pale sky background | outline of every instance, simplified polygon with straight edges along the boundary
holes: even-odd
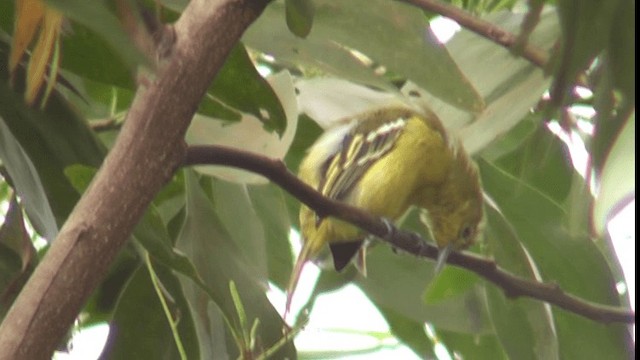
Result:
[[[295,340],[298,351],[308,351],[328,349],[362,350],[380,348],[376,353],[341,357],[350,360],[371,360],[395,358],[400,359],[419,359],[409,349],[395,340],[392,336],[382,339],[366,335],[365,332],[378,331],[382,333],[389,333],[388,326],[375,307],[355,285],[348,285],[338,291],[322,295],[318,299],[305,329]],[[622,283],[618,290],[629,291],[632,307],[635,307],[635,200],[608,224],[616,252],[622,265],[627,282],[627,290]],[[108,327],[104,325],[84,330],[76,335],[73,350],[68,354],[56,353],[55,360],[85,360],[96,359],[99,355],[107,335]],[[320,271],[312,264],[308,264],[302,276],[293,302],[292,313],[296,313],[308,297]],[[458,28],[456,24],[444,19],[436,20],[434,27],[437,36],[445,42],[454,35]],[[276,289],[267,294],[279,313],[284,313],[285,294]],[[582,150],[579,144],[572,147],[573,156],[578,168],[582,166],[580,156]],[[360,334],[338,333],[330,329],[347,329],[362,330]],[[451,359],[445,349],[439,348],[437,352],[440,360]],[[296,254],[299,249],[299,243],[293,240]]]

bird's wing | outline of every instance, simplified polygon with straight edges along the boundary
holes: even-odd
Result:
[[[324,175],[319,184],[318,189],[323,195],[336,200],[345,200],[352,191],[354,186],[362,177],[370,167],[374,163],[381,158],[391,150],[406,124],[406,118],[399,118],[395,120],[384,123],[380,126],[370,131],[362,132],[357,129],[345,136],[338,151],[327,159],[325,166],[326,171],[322,171]]]

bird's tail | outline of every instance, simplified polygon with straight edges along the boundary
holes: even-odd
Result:
[[[309,242],[305,242],[298,256],[291,275],[287,288],[286,303],[284,316],[285,320],[289,312],[293,297],[295,291],[301,274],[305,264],[306,264],[309,259],[311,250],[310,243]]]

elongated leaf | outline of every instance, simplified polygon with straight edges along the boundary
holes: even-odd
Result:
[[[37,263],[36,250],[27,232],[24,219],[22,215],[22,209],[18,203],[17,199],[14,193],[8,202],[8,209],[4,215],[3,213],[4,221],[0,227],[0,243],[8,248],[15,254],[19,255],[21,262],[21,268],[23,271]]]
[[[361,0],[335,3],[331,0],[313,1],[316,6],[313,29],[305,40],[298,39],[285,28],[282,20],[285,10],[283,4],[275,2],[270,5],[258,21],[250,28],[245,37],[247,44],[281,60],[301,64],[310,64],[325,71],[337,71],[337,75],[363,83],[391,89],[368,66],[347,59],[353,56],[350,49],[355,49],[392,72],[414,81],[449,103],[467,110],[477,111],[483,108],[482,100],[457,68],[442,45],[437,42],[426,26],[426,19],[419,9],[397,2],[390,3],[383,0]]]
[[[616,306],[620,305],[620,300],[615,288],[615,282],[606,260],[593,241],[585,239],[586,231],[581,234],[572,234],[566,227],[563,220],[567,218],[561,206],[534,189],[485,162],[479,162],[485,189],[501,208],[506,218],[513,227],[534,261],[543,280],[556,282],[564,291],[591,301]],[[628,358],[633,347],[629,334],[624,325],[617,324],[603,325],[557,308],[552,307],[561,358],[611,357],[620,358]],[[578,345],[575,341],[576,338],[584,339]]]
[[[635,111],[632,116],[618,135],[613,146],[610,151],[601,172],[601,180],[600,191],[592,211],[593,223],[600,234],[604,233],[608,222],[622,206],[629,202],[632,197],[635,197],[635,180],[629,175],[635,173],[635,152],[630,150],[635,148]]]
[[[261,282],[266,283],[268,276],[268,269],[266,253],[266,240],[265,231],[257,214],[253,208],[247,186],[213,179],[212,182],[212,196],[214,200],[215,211],[217,215],[226,228],[231,230],[229,234],[242,255],[247,261],[247,266],[251,266],[251,272]]]
[[[60,32],[63,20],[62,15],[57,11],[48,7],[45,11],[39,36],[31,54],[27,68],[27,83],[25,95],[25,101],[29,104],[34,104],[40,90],[45,81],[45,72],[49,66],[48,76],[51,81],[55,81],[58,68],[59,48],[58,48]],[[43,102],[46,102],[46,93],[49,91],[45,91]],[[53,88],[53,84],[48,84],[49,89]]]
[[[287,125],[287,118],[278,98],[268,82],[258,73],[243,44],[239,43],[233,48],[224,65],[217,75],[207,95],[223,102],[227,107],[250,114],[259,119],[267,130],[273,131],[282,137]],[[206,111],[206,107],[201,106],[200,113],[214,117],[221,117],[219,113],[213,113]],[[204,98],[204,104],[211,100]]]
[[[424,301],[428,304],[434,304],[445,301],[451,298],[454,298],[463,294],[470,290],[479,280],[478,276],[470,272],[456,267],[446,266],[433,281],[430,282],[424,294]]]
[[[287,167],[293,171],[297,171],[305,153],[315,141],[322,134],[322,130],[315,121],[311,120],[307,115],[301,115],[295,136],[291,144],[290,149],[284,160],[287,165]],[[293,214],[298,214],[296,210]]]
[[[17,192],[22,198],[25,205],[25,209],[34,226],[43,237],[49,240],[53,240],[57,234],[58,230],[57,224],[51,208],[39,175],[33,164],[10,130],[4,122],[0,115],[0,159],[6,168],[14,183]]]
[[[611,62],[611,69],[613,73],[614,81],[614,86],[619,89],[623,94],[622,108],[635,107],[635,19],[635,1],[626,0],[619,2],[619,7],[615,10],[614,19],[610,35],[610,40],[607,42],[608,52]]]
[[[396,93],[379,91],[342,79],[322,77],[322,78],[301,79],[297,81],[296,86],[300,111],[316,121],[324,129],[329,128],[342,118],[351,117],[370,110],[387,106],[402,105],[404,100]]]
[[[117,17],[101,2],[88,2],[81,0],[47,0],[47,3],[63,12],[65,16],[89,28],[104,38],[109,45],[115,50],[129,67],[133,69],[138,65],[144,63],[145,59],[131,41]]]
[[[0,226],[0,297],[3,301],[0,304],[0,318],[4,318],[4,316],[31,274],[38,261],[35,248],[26,230],[21,208],[14,193],[9,200],[8,208],[4,214],[0,214],[4,220]],[[3,202],[5,199],[0,197]]]
[[[563,203],[567,198],[571,189],[572,178],[575,172],[568,148],[560,139],[549,131],[542,123],[538,122],[532,132],[526,136],[522,136],[518,133],[512,134],[512,138],[505,141],[512,141],[519,138],[519,148],[500,158],[497,162],[502,169],[507,171],[516,177],[529,184],[553,199],[556,203]],[[486,150],[490,151],[494,143]],[[494,146],[503,146],[499,143]]]
[[[538,68],[525,59],[515,56],[506,49],[469,31],[462,29],[445,45],[452,57],[483,99],[486,105],[481,112],[474,114],[463,112],[444,103],[439,99],[427,93],[421,92],[421,101],[436,112],[448,129],[462,139],[466,149],[471,153],[475,153],[488,145],[522,121],[549,87],[551,79],[545,76],[543,69]],[[541,16],[540,22],[530,37],[530,42],[544,50],[550,50],[559,35],[559,27],[555,11],[546,11]],[[502,11],[484,17],[484,19],[514,33],[518,32],[524,14]],[[406,94],[417,89],[409,87],[402,91]]]
[[[17,85],[15,91],[8,86],[6,68],[2,61],[7,57],[0,56],[0,116],[24,151],[36,170],[57,224],[62,224],[78,199],[78,195],[63,174],[63,169],[72,164],[82,164],[98,167],[106,151],[104,147],[97,139],[87,124],[57,92],[53,93],[44,109],[39,111],[26,105],[20,95],[24,88]],[[53,239],[56,232],[39,228],[48,239]],[[6,43],[0,42],[0,55],[7,53]],[[19,182],[28,185],[33,180],[23,179]],[[38,199],[37,203],[41,206],[48,202]],[[33,194],[19,194],[23,197],[37,196]],[[17,74],[17,79],[22,78],[23,74]],[[26,162],[21,166],[27,166]]]
[[[563,0],[558,2],[558,12],[563,33],[562,54],[556,72],[552,94],[557,104],[562,104],[566,95],[570,90],[579,73],[585,71],[596,55],[604,49],[610,39],[612,24],[616,21],[613,17],[622,1],[616,0],[603,2],[596,0],[585,1],[581,0]]]
[[[25,0],[18,3],[15,14],[15,32],[12,41],[11,52],[9,58],[9,70],[13,71],[36,35],[38,30],[41,25],[43,17],[45,13],[45,8],[42,2],[38,0]]]
[[[448,349],[450,353],[458,354],[463,358],[468,359],[489,360],[508,359],[496,336],[491,334],[475,335],[462,334],[449,331],[437,330],[437,335]]]
[[[441,302],[434,304],[426,304],[422,301],[424,289],[430,282],[433,276],[433,263],[404,254],[396,254],[385,245],[379,245],[369,252],[367,258],[368,273],[366,278],[359,276],[355,279],[356,283],[371,300],[376,304],[414,321],[431,323],[436,327],[466,333],[483,333],[490,330],[490,325],[487,319],[486,306],[475,288],[457,296],[449,298],[446,302]]]
[[[512,358],[516,357],[524,359],[559,359],[558,342],[554,327],[554,319],[548,306],[541,302],[530,299],[508,299],[503,291],[492,284],[487,284],[485,288],[490,315],[497,336],[506,354]],[[512,227],[496,209],[487,206],[488,228],[485,235],[492,255],[499,266],[507,271],[532,280],[536,280],[536,266],[527,255]]]
[[[264,285],[260,283],[258,276],[252,272],[253,267],[248,266],[247,259],[240,251],[231,238],[199,184],[193,172],[186,171],[187,207],[185,222],[175,245],[192,260],[202,278],[211,291],[216,300],[216,304],[228,320],[228,324],[238,330],[236,309],[229,291],[229,281],[233,280],[236,284],[240,298],[245,306],[246,317],[251,324],[256,319],[260,320],[257,343],[261,345],[261,349],[253,349],[258,352],[269,347],[280,339],[284,323],[266,298]],[[201,326],[212,320],[202,316],[209,313],[203,309],[202,299],[197,288],[185,292],[191,305],[194,316],[198,316],[199,328],[206,329]],[[282,348],[275,357],[293,357],[295,353],[293,345],[289,343]],[[208,332],[208,339],[225,338],[225,334]],[[205,350],[201,349],[201,355],[216,349]],[[227,347],[229,351],[236,353],[237,349]],[[182,286],[193,287],[184,282]]]
[[[282,190],[273,185],[254,185],[248,187],[249,196],[254,210],[260,219],[264,232],[266,243],[267,262],[269,275],[269,280],[277,285],[282,289],[286,289],[289,278],[293,268],[293,258],[289,241],[289,235],[291,228],[290,215],[287,209],[284,196]],[[290,214],[295,217],[298,214]]]
[[[242,295],[249,293],[253,298],[259,298],[246,306],[250,321],[258,317],[261,325],[258,333],[263,341],[272,341],[266,344],[273,344],[279,337],[282,321],[272,308],[263,292],[264,287],[260,282],[254,267],[249,267],[247,261],[229,235],[215,213],[211,203],[206,197],[197,182],[193,182],[198,194],[195,199],[191,198],[191,208],[188,212],[185,224],[177,240],[178,249],[173,248],[168,233],[154,205],[150,207],[134,231],[134,237],[150,254],[164,265],[184,276],[181,281],[186,297],[190,304],[189,308],[196,321],[196,327],[200,341],[199,351],[207,358],[213,358],[209,354],[222,355],[219,341],[228,337],[226,328],[237,316],[236,311],[227,286],[229,278],[242,285],[240,289]],[[69,167],[66,172],[77,188],[82,189],[88,185],[95,171],[81,166]],[[186,250],[186,256],[179,250],[185,241],[202,246],[210,253],[198,251],[198,256]],[[222,245],[216,246],[212,242],[210,236],[223,233]],[[217,257],[226,259],[213,268],[208,264]],[[185,231],[195,231],[200,238],[185,238]],[[216,220],[214,224],[206,217],[209,213]],[[200,209],[204,213],[193,213],[194,207]],[[285,346],[284,353],[292,351],[290,346]],[[238,350],[230,345],[229,354]],[[204,305],[212,301],[219,305]],[[191,224],[195,220],[188,215],[196,216],[195,223]],[[265,349],[254,349],[259,352]],[[220,310],[227,311],[224,315]]]
[[[151,281],[149,272],[144,268],[139,268],[134,274],[118,301],[116,310],[110,323],[110,331],[107,345],[101,358],[107,359],[142,358],[165,359],[178,359],[179,355],[169,323]],[[169,296],[167,301],[171,314],[177,322],[177,330],[186,353],[189,359],[199,359],[197,340],[192,319],[188,311],[188,305],[175,275],[159,268],[155,268],[161,280],[163,288]]]
[[[103,38],[91,30],[91,28],[75,22],[72,26],[73,31],[62,38],[61,51],[63,55],[61,61],[61,68],[81,77],[87,79],[131,90],[135,89],[135,84],[133,80],[134,68],[118,56],[117,49],[113,47]]]
[[[187,141],[191,144],[214,144],[235,147],[241,147],[247,151],[251,151],[275,158],[283,158],[287,152],[296,133],[297,123],[297,104],[291,75],[284,71],[267,77],[269,91],[275,92],[278,100],[285,112],[286,122],[286,128],[282,134],[278,134],[265,130],[265,124],[256,117],[249,114],[243,114],[241,122],[228,123],[220,119],[213,118],[199,114],[195,115],[186,135]],[[237,169],[215,166],[199,166],[195,168],[200,172],[226,180],[243,183],[266,183],[266,179],[258,175]],[[261,106],[259,101],[251,100],[252,106]],[[241,82],[234,82],[232,86],[236,87],[243,86]],[[274,112],[269,112],[269,116],[274,116]]]
[[[393,334],[404,343],[408,345],[421,359],[432,358],[435,356],[431,340],[427,336],[425,332],[424,323],[414,321],[398,314],[383,307],[379,306],[378,308],[388,324]]]

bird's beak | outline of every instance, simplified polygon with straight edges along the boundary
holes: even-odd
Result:
[[[438,254],[436,266],[434,272],[434,276],[440,273],[444,267],[446,263],[448,257],[454,249],[454,244],[450,242],[447,246],[439,250],[439,254]]]

